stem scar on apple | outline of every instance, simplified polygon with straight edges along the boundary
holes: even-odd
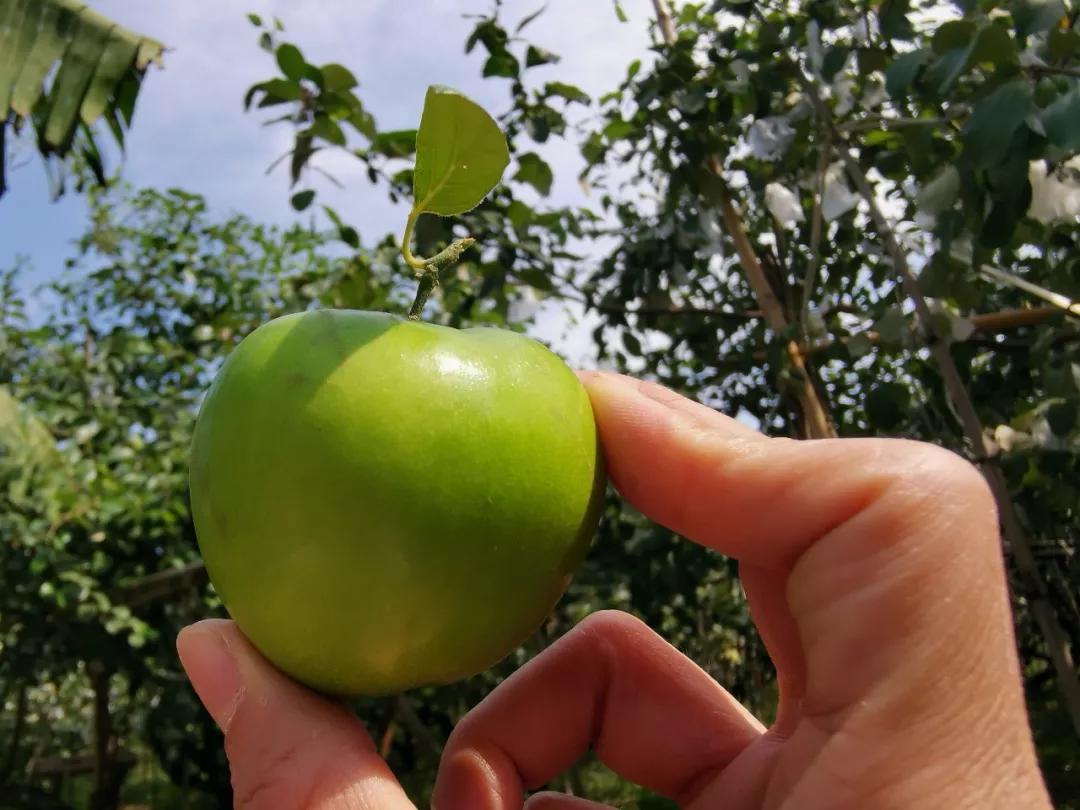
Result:
[[[459,260],[463,252],[476,242],[471,236],[456,239],[446,248],[431,258],[413,256],[410,245],[417,220],[422,213],[450,216],[464,213],[476,207],[500,180],[510,158],[505,136],[493,118],[477,104],[451,88],[435,85],[428,88],[416,140],[416,161],[413,184],[414,199],[402,238],[402,255],[408,265],[417,271],[419,283],[415,298],[408,312],[408,319],[418,320],[429,295],[437,284],[440,271]]]

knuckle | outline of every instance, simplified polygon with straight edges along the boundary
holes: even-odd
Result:
[[[906,440],[898,442],[900,461],[896,473],[897,492],[910,495],[920,500],[949,501],[980,509],[993,506],[993,496],[985,479],[976,467],[958,454],[933,444]]]

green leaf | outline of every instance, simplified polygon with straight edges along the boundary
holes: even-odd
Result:
[[[611,142],[623,139],[634,132],[636,128],[632,122],[620,118],[616,118],[608,123],[603,130],[603,135]]]
[[[976,23],[970,20],[953,20],[944,23],[938,27],[932,38],[931,44],[933,52],[939,55],[943,55],[958,48],[966,48],[973,43],[977,29]]]
[[[549,121],[544,117],[532,115],[525,119],[524,126],[526,131],[532,139],[538,143],[542,143],[546,142],[550,134],[551,128]]]
[[[446,87],[432,86],[428,90],[416,140],[416,167],[414,177],[415,210],[443,215],[456,215],[473,209],[500,180],[510,158],[505,137],[498,125],[484,109],[458,92]]]
[[[885,86],[889,96],[895,100],[899,100],[905,97],[908,89],[913,83],[920,69],[924,66],[931,56],[931,52],[925,49],[919,49],[901,55],[892,60],[885,71]]]
[[[0,115],[6,118],[14,84],[25,60],[30,54],[39,25],[39,13],[42,9],[42,4],[28,0],[8,0],[6,11],[0,11]]]
[[[987,62],[992,63],[996,66],[1006,64],[1016,64],[1019,57],[1016,42],[1004,26],[991,23],[982,27],[977,34],[968,63],[970,65]]]
[[[64,152],[71,142],[79,117],[79,111],[92,76],[103,53],[109,28],[97,21],[100,16],[85,7],[80,13],[76,26],[72,31],[70,44],[64,55],[48,96],[48,112],[43,136],[46,143]]]
[[[339,239],[354,249],[359,249],[360,244],[358,232],[352,226],[345,226],[339,229]]]
[[[1010,7],[1017,34],[1022,37],[1044,32],[1054,27],[1067,11],[1062,0],[1011,0]]]
[[[344,91],[349,90],[357,86],[358,82],[354,75],[348,69],[341,65],[336,63],[330,63],[322,66],[321,70],[323,75],[324,89],[331,91]]]
[[[556,81],[547,83],[544,89],[545,96],[557,96],[562,98],[569,103],[575,102],[579,103],[586,104],[590,101],[589,95],[576,86],[561,82]]]
[[[553,179],[553,174],[549,165],[535,153],[529,152],[518,156],[519,170],[515,175],[514,179],[532,185],[541,195],[545,196],[549,195]]]
[[[80,109],[80,118],[86,125],[91,125],[104,113],[126,73],[131,69],[135,61],[139,45],[138,37],[130,35],[125,36],[123,29],[114,28],[111,32]]]
[[[624,23],[628,22],[628,18],[619,0],[614,0],[614,11],[619,22]]]
[[[370,150],[377,153],[393,158],[405,158],[414,154],[416,148],[417,130],[413,129],[379,132],[373,140]]]
[[[884,70],[888,62],[888,57],[887,53],[884,49],[878,48],[861,47],[857,51],[857,63],[860,74],[864,76],[879,70]]]
[[[261,18],[258,14],[252,13],[248,13],[247,18],[254,26],[261,27],[263,22]]]
[[[884,0],[878,11],[878,19],[882,34],[888,39],[908,40],[914,37],[914,29],[908,17],[910,0]]]
[[[883,316],[874,324],[874,330],[878,332],[882,345],[889,347],[899,347],[903,344],[907,329],[907,323],[905,317],[899,307],[894,306],[887,309]]]
[[[11,56],[21,68],[12,88],[10,106],[18,115],[27,116],[40,96],[44,80],[56,59],[62,56],[67,45],[66,30],[73,18],[72,13],[53,4],[45,4],[42,10],[38,28],[29,54],[22,60],[18,55],[22,50],[20,45]],[[0,106],[0,116],[7,112]]]
[[[274,78],[254,86],[248,91],[248,95],[245,99],[246,103],[258,91],[263,92],[263,97],[259,104],[260,108],[299,100],[301,96],[301,88],[297,82],[281,78]]]
[[[930,84],[940,92],[944,92],[966,71],[974,47],[977,29],[975,23],[969,20],[955,20],[943,24],[936,31],[932,40],[932,50],[941,56],[928,68],[927,77]]]
[[[315,118],[308,131],[313,136],[319,137],[335,145],[342,146],[346,143],[346,138],[344,132],[338,124],[325,115],[319,114]]]
[[[510,204],[507,209],[507,215],[515,229],[520,230],[530,224],[535,219],[535,213],[532,208],[519,200],[515,199]]]
[[[299,178],[310,157],[319,150],[312,145],[312,138],[308,135],[302,134],[298,134],[295,141],[295,145],[291,156],[290,167],[291,184],[295,185],[299,180]]]
[[[555,288],[553,282],[549,273],[537,268],[527,268],[517,271],[516,276],[531,287],[544,292],[553,292]]]
[[[1055,145],[1069,152],[1080,151],[1080,89],[1073,89],[1060,97],[1042,111],[1039,116],[1048,140]]]
[[[561,59],[558,55],[545,49],[536,46],[530,45],[527,50],[526,55],[526,68],[548,64],[552,64],[556,63]]]
[[[873,351],[873,344],[865,334],[859,333],[850,337],[845,344],[848,354],[853,360],[865,356]]]
[[[482,74],[485,78],[490,77],[518,78],[520,70],[519,64],[516,58],[508,51],[503,50],[492,54],[485,63]]]
[[[298,211],[302,211],[308,208],[311,204],[315,197],[316,192],[313,190],[305,190],[296,193],[291,198],[291,203],[293,208]]]
[[[295,82],[299,82],[305,75],[306,62],[300,51],[296,46],[289,43],[283,43],[276,49],[276,61],[285,76]]]
[[[1080,32],[1074,29],[1063,29],[1054,27],[1050,32],[1047,38],[1047,48],[1051,59],[1055,61],[1068,61],[1076,58],[1080,53]]]
[[[1000,86],[978,102],[975,106],[961,133],[964,143],[964,153],[977,168],[988,168],[1001,162],[1005,157],[1014,133],[1021,126],[1033,107],[1033,89],[1026,79],[1016,79]]]

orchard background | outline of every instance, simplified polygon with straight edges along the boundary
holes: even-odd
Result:
[[[1080,808],[1080,518],[1080,9],[1066,0],[729,2],[668,2],[421,3],[426,42],[387,4],[372,4],[382,32],[322,3],[283,4],[248,15],[230,8],[187,16],[188,44],[170,51],[170,30],[144,11],[137,35],[126,4],[100,2],[101,17],[57,0],[0,0],[0,704],[0,807],[216,807],[230,800],[221,740],[181,675],[173,644],[184,623],[223,611],[201,568],[188,508],[185,458],[199,398],[224,356],[255,326],[279,314],[320,306],[406,311],[416,282],[398,253],[416,123],[427,83],[451,83],[499,116],[513,155],[503,182],[479,209],[455,219],[420,218],[417,252],[428,255],[466,232],[478,240],[429,301],[426,317],[448,325],[491,324],[532,332],[577,365],[614,368],[659,381],[778,436],[902,436],[947,446],[980,466],[998,498],[1025,685],[1042,765],[1059,808]],[[647,521],[611,493],[598,536],[584,566],[544,629],[501,665],[463,683],[355,705],[414,799],[426,801],[441,745],[456,721],[500,680],[591,611],[609,606],[636,613],[766,720],[777,696],[772,668],[750,621],[734,564]],[[558,789],[628,808],[672,807],[587,760],[559,779]],[[168,110],[170,99],[153,100],[164,82],[198,82],[198,100],[141,141],[141,109]],[[201,167],[205,184],[134,184],[124,176],[168,177],[171,163]],[[236,189],[270,190],[289,215],[246,213]],[[349,45],[321,53],[317,33],[331,28]]]

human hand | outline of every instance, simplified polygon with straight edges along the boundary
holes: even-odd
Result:
[[[1022,696],[993,501],[980,476],[962,459],[932,446],[891,440],[795,441],[771,439],[663,388],[611,374],[585,374],[612,478],[623,497],[660,524],[737,559],[753,616],[777,668],[781,697],[776,723],[767,730],[701,670],[636,619],[609,611],[590,617],[503,683],[459,724],[448,742],[434,791],[438,810],[521,808],[525,791],[546,784],[591,748],[613,770],[694,810],[769,808],[1049,808],[1034,754]],[[238,807],[394,809],[412,807],[358,721],[341,708],[288,680],[257,655],[231,622],[213,621],[187,628],[177,641],[182,661],[207,709],[224,731]],[[528,810],[584,810],[598,805],[548,792],[531,797]]]

